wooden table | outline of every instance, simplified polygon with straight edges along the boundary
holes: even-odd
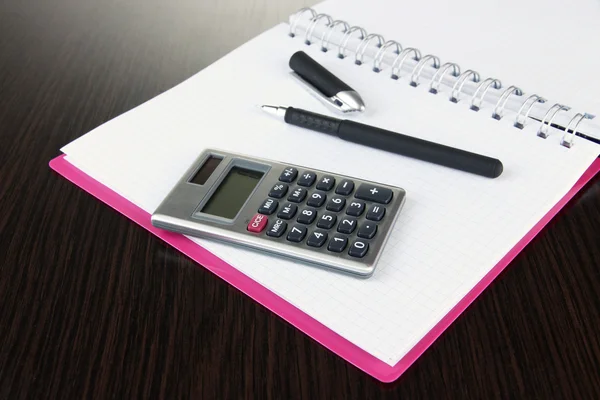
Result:
[[[0,7],[0,399],[172,398],[359,398],[600,398],[600,179],[594,179],[526,249],[492,285],[397,382],[387,385],[377,382],[124,217],[52,172],[46,165],[66,143],[177,84],[300,7],[303,1],[209,1],[109,0],[102,2],[75,0],[36,1],[7,0]]]

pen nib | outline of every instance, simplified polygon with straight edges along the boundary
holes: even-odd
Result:
[[[287,109],[286,107],[282,107],[269,105],[262,105],[261,107],[263,111],[264,111],[272,115],[284,118]]]

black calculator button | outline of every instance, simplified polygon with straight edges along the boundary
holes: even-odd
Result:
[[[360,226],[357,233],[357,236],[363,238],[368,239],[372,239],[375,235],[377,231],[377,225],[374,223],[370,222],[366,222]]]
[[[342,180],[338,186],[337,187],[335,191],[336,194],[344,195],[348,195],[353,192],[354,186],[354,182],[351,180]]]
[[[372,205],[368,212],[367,211],[366,218],[369,220],[375,221],[379,221],[384,217],[386,209],[382,206],[376,205]]]
[[[325,203],[326,199],[326,194],[321,192],[313,192],[309,197],[307,201],[307,205],[313,207],[320,207]]]
[[[334,214],[329,213],[325,213],[321,215],[322,216],[318,219],[317,226],[317,227],[325,229],[331,229],[335,224],[337,220],[337,216]]]
[[[328,236],[327,232],[319,230],[315,230],[308,236],[306,244],[309,246],[314,247],[322,247],[326,241],[328,237]]]
[[[302,202],[305,198],[307,194],[307,190],[305,188],[297,187],[290,193],[290,194],[287,199],[292,202],[298,203]]]
[[[284,169],[279,178],[280,181],[288,183],[293,182],[296,178],[298,174],[298,170],[292,167],[288,167]]]
[[[388,204],[391,200],[393,196],[393,193],[391,189],[380,187],[370,184],[361,184],[355,193],[355,197],[364,200],[371,201],[383,204]]]
[[[266,234],[271,237],[281,237],[287,228],[287,223],[284,221],[280,219],[276,219],[268,226]]]
[[[341,235],[340,235],[335,234],[329,242],[328,246],[328,250],[330,251],[339,253],[343,251],[346,247],[348,242],[347,238]]]
[[[366,255],[369,248],[369,244],[365,241],[359,240],[355,240],[351,245],[349,250],[348,253],[350,256],[358,258],[362,258]]]
[[[363,202],[358,201],[354,201],[352,202],[351,202],[346,210],[346,214],[353,216],[360,216],[364,211],[365,207],[365,203]]]
[[[286,203],[286,205],[285,203],[279,212],[278,211],[277,217],[280,218],[288,220],[292,218],[293,218],[297,211],[298,206],[292,203]]]
[[[297,182],[298,185],[302,186],[309,187],[313,185],[316,179],[316,175],[314,172],[306,171],[300,175],[300,176]]]
[[[288,233],[287,236],[287,240],[293,242],[301,242],[304,238],[305,237],[307,232],[307,228],[304,226],[295,224]]]
[[[277,209],[278,205],[278,201],[270,198],[264,201],[258,210],[259,213],[267,215],[271,215]]]
[[[284,183],[279,183],[274,185],[272,189],[270,190],[269,195],[271,197],[279,199],[284,197],[288,190],[288,185]]]
[[[329,175],[324,175],[319,181],[316,186],[316,189],[320,190],[327,191],[331,190],[335,184],[335,179],[333,176]]]
[[[308,225],[312,223],[315,219],[317,215],[317,211],[315,209],[311,208],[304,208],[299,214],[297,221],[300,223]]]
[[[357,221],[355,218],[349,217],[344,217],[342,218],[341,218],[337,228],[337,231],[341,233],[350,234],[355,230],[357,225]]]
[[[344,207],[346,202],[345,198],[337,196],[334,196],[327,202],[326,209],[330,211],[338,212],[342,210]]]

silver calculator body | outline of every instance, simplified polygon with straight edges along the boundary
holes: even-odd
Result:
[[[306,167],[217,150],[209,149],[203,152],[189,168],[152,215],[151,220],[155,227],[192,236],[222,241],[363,277],[372,275],[388,238],[404,203],[406,194],[401,188]]]

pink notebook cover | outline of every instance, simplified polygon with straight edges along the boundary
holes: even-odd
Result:
[[[465,297],[394,366],[390,366],[350,342],[308,315],[200,246],[182,235],[160,230],[151,225],[149,214],[76,168],[61,155],[50,162],[50,167],[65,178],[129,218],[191,258],[284,319],[327,348],[368,374],[383,382],[392,382],[405,372],[408,368],[444,331],[506,267],[576,193],[600,170],[600,159],[596,159],[574,186],[515,246]]]

